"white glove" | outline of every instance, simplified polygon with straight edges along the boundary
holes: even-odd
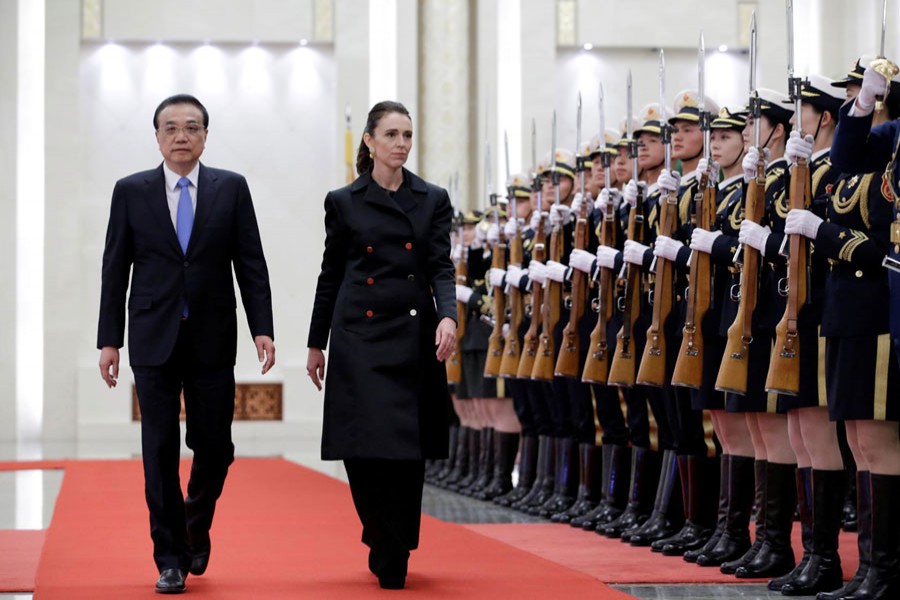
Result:
[[[788,161],[791,165],[795,165],[800,158],[804,159],[808,161],[812,155],[814,142],[812,135],[807,134],[805,138],[801,138],[799,133],[795,130],[791,132],[785,148],[785,155]]]
[[[715,186],[719,183],[720,169],[720,165],[716,162],[712,160],[708,160],[705,158],[701,158],[698,163],[697,172],[702,175],[704,172],[708,172],[708,175],[711,185]]]
[[[475,225],[475,234],[473,239],[469,247],[473,250],[481,249],[483,247],[487,232],[485,227],[483,227],[480,223]]]
[[[657,184],[661,191],[661,193],[675,193],[679,190],[681,177],[681,174],[674,170],[667,170],[663,169],[657,180]]]
[[[578,249],[573,249],[569,258],[569,265],[573,268],[585,273],[590,274],[593,266],[596,259],[595,255],[584,250]]]
[[[524,270],[517,266],[511,265],[507,268],[506,275],[506,280],[507,284],[518,289],[522,278],[525,274],[525,270]]]
[[[470,287],[457,284],[456,286],[456,297],[457,301],[462,303],[467,304],[473,293],[473,289]]]
[[[747,245],[761,252],[765,252],[766,243],[768,238],[771,233],[771,229],[767,226],[764,227],[748,219],[744,219],[741,224],[739,235],[739,239],[740,243]]]
[[[563,204],[559,203],[551,206],[549,218],[550,225],[554,227],[558,225],[562,225],[568,222],[571,212],[571,208]]]
[[[517,228],[517,219],[511,217],[505,224],[503,230],[505,238],[509,240],[513,239],[515,237]]]
[[[451,260],[454,262],[459,262],[462,257],[462,244],[455,244],[451,251]]]
[[[486,241],[489,245],[494,246],[499,243],[500,228],[496,223],[492,223],[489,227],[486,234]]]
[[[547,276],[547,267],[542,263],[533,260],[529,263],[528,272],[530,279],[542,285],[546,282]]]
[[[547,274],[548,279],[562,283],[566,280],[565,276],[568,270],[567,266],[552,260],[546,262]]]
[[[577,215],[581,213],[581,208],[582,210],[584,200],[581,192],[577,192],[574,197],[570,207],[572,212]],[[588,193],[588,197],[590,197],[589,192]]]
[[[622,196],[615,190],[611,190],[607,188],[603,188],[600,192],[599,196],[594,205],[595,209],[599,210],[604,217],[605,217],[610,207],[610,203],[612,204],[612,208],[614,213],[616,212],[622,200]]]
[[[532,230],[537,231],[538,229],[540,219],[542,213],[544,218],[544,233],[550,233],[552,226],[549,222],[548,213],[545,212],[541,213],[535,211],[532,216],[530,225]]]
[[[502,336],[505,338],[508,334],[510,327],[509,323],[504,323],[502,326],[501,330],[502,332]]]
[[[822,219],[810,211],[803,209],[791,209],[788,213],[785,223],[785,234],[799,234],[810,239],[815,239],[818,230],[824,219]]]
[[[655,242],[653,252],[655,256],[671,261],[675,261],[681,248],[684,248],[684,244],[667,236],[658,236]]]
[[[751,146],[742,161],[743,178],[745,182],[749,182],[756,177],[756,169],[759,158],[759,149],[755,146]],[[769,148],[764,148],[764,164],[768,164]]]
[[[627,183],[623,192],[624,199],[631,207],[635,207],[637,203],[638,193],[638,184],[632,179]]]
[[[489,283],[491,287],[502,287],[504,278],[506,274],[506,270],[502,269],[494,268],[489,268]]]
[[[706,253],[710,253],[714,242],[716,238],[722,235],[722,231],[709,231],[698,227],[693,230],[690,245],[691,249]]]
[[[620,254],[617,249],[602,245],[597,248],[596,252],[597,262],[600,267],[614,269],[616,260]]]
[[[623,259],[627,262],[638,265],[642,265],[645,253],[649,248],[648,246],[632,240],[626,240],[624,244],[623,253]]]
[[[862,84],[856,99],[856,108],[860,109],[856,116],[861,116],[869,114],[874,108],[877,97],[886,95],[887,89],[887,79],[869,66],[864,73]]]

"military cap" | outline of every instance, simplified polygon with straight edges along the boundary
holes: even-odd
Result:
[[[673,124],[677,121],[686,121],[699,123],[699,93],[693,90],[682,90],[674,99],[674,115],[668,119],[669,124]],[[707,97],[705,99],[705,110],[714,115],[719,112],[719,108],[717,104]]]
[[[643,108],[640,115],[641,127],[634,129],[634,136],[636,137],[643,133],[661,134],[661,115],[660,108],[658,103],[651,103]],[[671,115],[671,111],[667,109],[666,112]]]
[[[553,156],[547,154],[541,163],[541,167],[540,174],[545,174],[551,172],[554,167],[553,163],[555,157],[555,170],[562,175],[569,176],[574,180],[576,171],[575,166],[575,155],[569,150],[557,148]]]
[[[621,139],[621,135],[617,131],[610,129],[606,129],[604,136],[606,147],[606,152],[612,156],[616,156],[618,152],[617,147]],[[590,156],[596,156],[602,153],[599,134],[598,134],[594,136],[590,142],[589,147]]]
[[[759,98],[761,114],[768,117],[777,123],[788,124],[794,113],[794,107],[786,95],[774,90],[767,88],[758,88],[757,91]],[[743,109],[742,113],[749,115],[749,105]]]
[[[725,130],[729,129],[741,132],[745,127],[747,120],[746,114],[739,111],[730,109],[727,107],[723,107],[712,121],[710,125],[711,129],[716,129]]]
[[[626,137],[628,129],[628,118],[626,117],[622,119],[620,126],[621,136],[615,145],[618,148],[627,147],[629,141],[627,137]],[[631,120],[632,131],[636,131],[640,126],[640,121],[636,117],[632,117]]]
[[[507,188],[511,190],[515,197],[520,198],[529,198],[532,184],[532,177],[526,173],[518,173],[510,176],[507,182]]]
[[[480,211],[476,210],[469,210],[463,215],[462,220],[462,224],[476,224],[480,222],[483,215]]]
[[[837,112],[845,100],[845,94],[838,89],[832,86],[833,80],[820,75],[813,74],[801,82],[801,97],[802,101],[822,110],[832,111]],[[785,102],[790,103],[789,99]]]

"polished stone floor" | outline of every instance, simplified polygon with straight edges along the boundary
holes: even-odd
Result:
[[[52,516],[53,506],[64,476],[61,471],[26,470],[17,472],[0,472],[0,529],[38,529],[47,527]],[[423,512],[443,520],[458,523],[517,523],[542,522],[544,520],[426,485],[423,500]],[[736,585],[621,585],[613,587],[637,598],[651,600],[705,600],[737,598],[751,600],[782,598],[780,594],[769,592],[762,584]],[[139,448],[137,440],[124,443],[82,444],[46,444],[26,446],[0,445],[0,460],[23,460],[73,458],[91,459],[102,458],[130,458],[138,456]],[[262,439],[236,442],[238,456],[280,456],[337,478],[347,480],[341,463],[321,461],[318,456],[318,438],[304,440],[280,440]],[[29,600],[33,597],[28,594],[0,594],[0,600]]]

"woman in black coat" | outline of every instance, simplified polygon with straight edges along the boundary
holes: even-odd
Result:
[[[363,526],[362,541],[370,547],[369,567],[384,588],[404,587],[409,553],[418,543],[425,459],[445,458],[448,448],[448,392],[444,360],[451,354],[456,338],[456,308],[454,267],[450,258],[451,205],[446,191],[425,181],[403,168],[411,148],[412,126],[408,111],[400,102],[380,102],[370,110],[357,159],[358,178],[348,186],[328,193],[325,200],[325,245],[308,338],[308,375],[319,390],[325,369],[324,351],[331,333],[330,364],[326,379],[322,455],[325,460],[344,460],[355,506]]]

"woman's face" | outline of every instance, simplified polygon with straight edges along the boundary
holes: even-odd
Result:
[[[698,123],[678,120],[674,122],[672,140],[672,158],[689,160],[697,157],[701,154],[703,147],[703,134]]]
[[[651,133],[640,133],[638,140],[639,144],[638,151],[638,163],[641,169],[652,169],[662,164],[665,156],[665,149],[660,135]]]
[[[560,202],[567,205],[571,203],[574,180],[570,177],[566,175],[560,175],[559,180],[559,194]],[[549,210],[549,206],[555,202],[555,192],[551,174],[547,172],[543,180],[543,197],[544,211]]]
[[[391,169],[398,169],[404,165],[411,149],[413,132],[410,118],[402,113],[392,112],[383,115],[376,125],[373,136],[367,133],[363,136],[365,143],[375,155],[374,160],[376,164],[381,164]]]
[[[710,147],[712,158],[724,168],[733,165],[736,161],[740,159],[744,151],[744,143],[742,133],[732,129],[712,129]]]
[[[819,111],[812,105],[806,102],[801,102],[802,133],[806,134],[815,132],[822,113]],[[790,122],[794,129],[797,130],[796,123],[796,113],[791,118]]]
[[[615,159],[613,165],[616,180],[620,182],[626,182],[630,179],[631,171],[631,159],[629,158],[628,147],[618,148],[618,154]]]

